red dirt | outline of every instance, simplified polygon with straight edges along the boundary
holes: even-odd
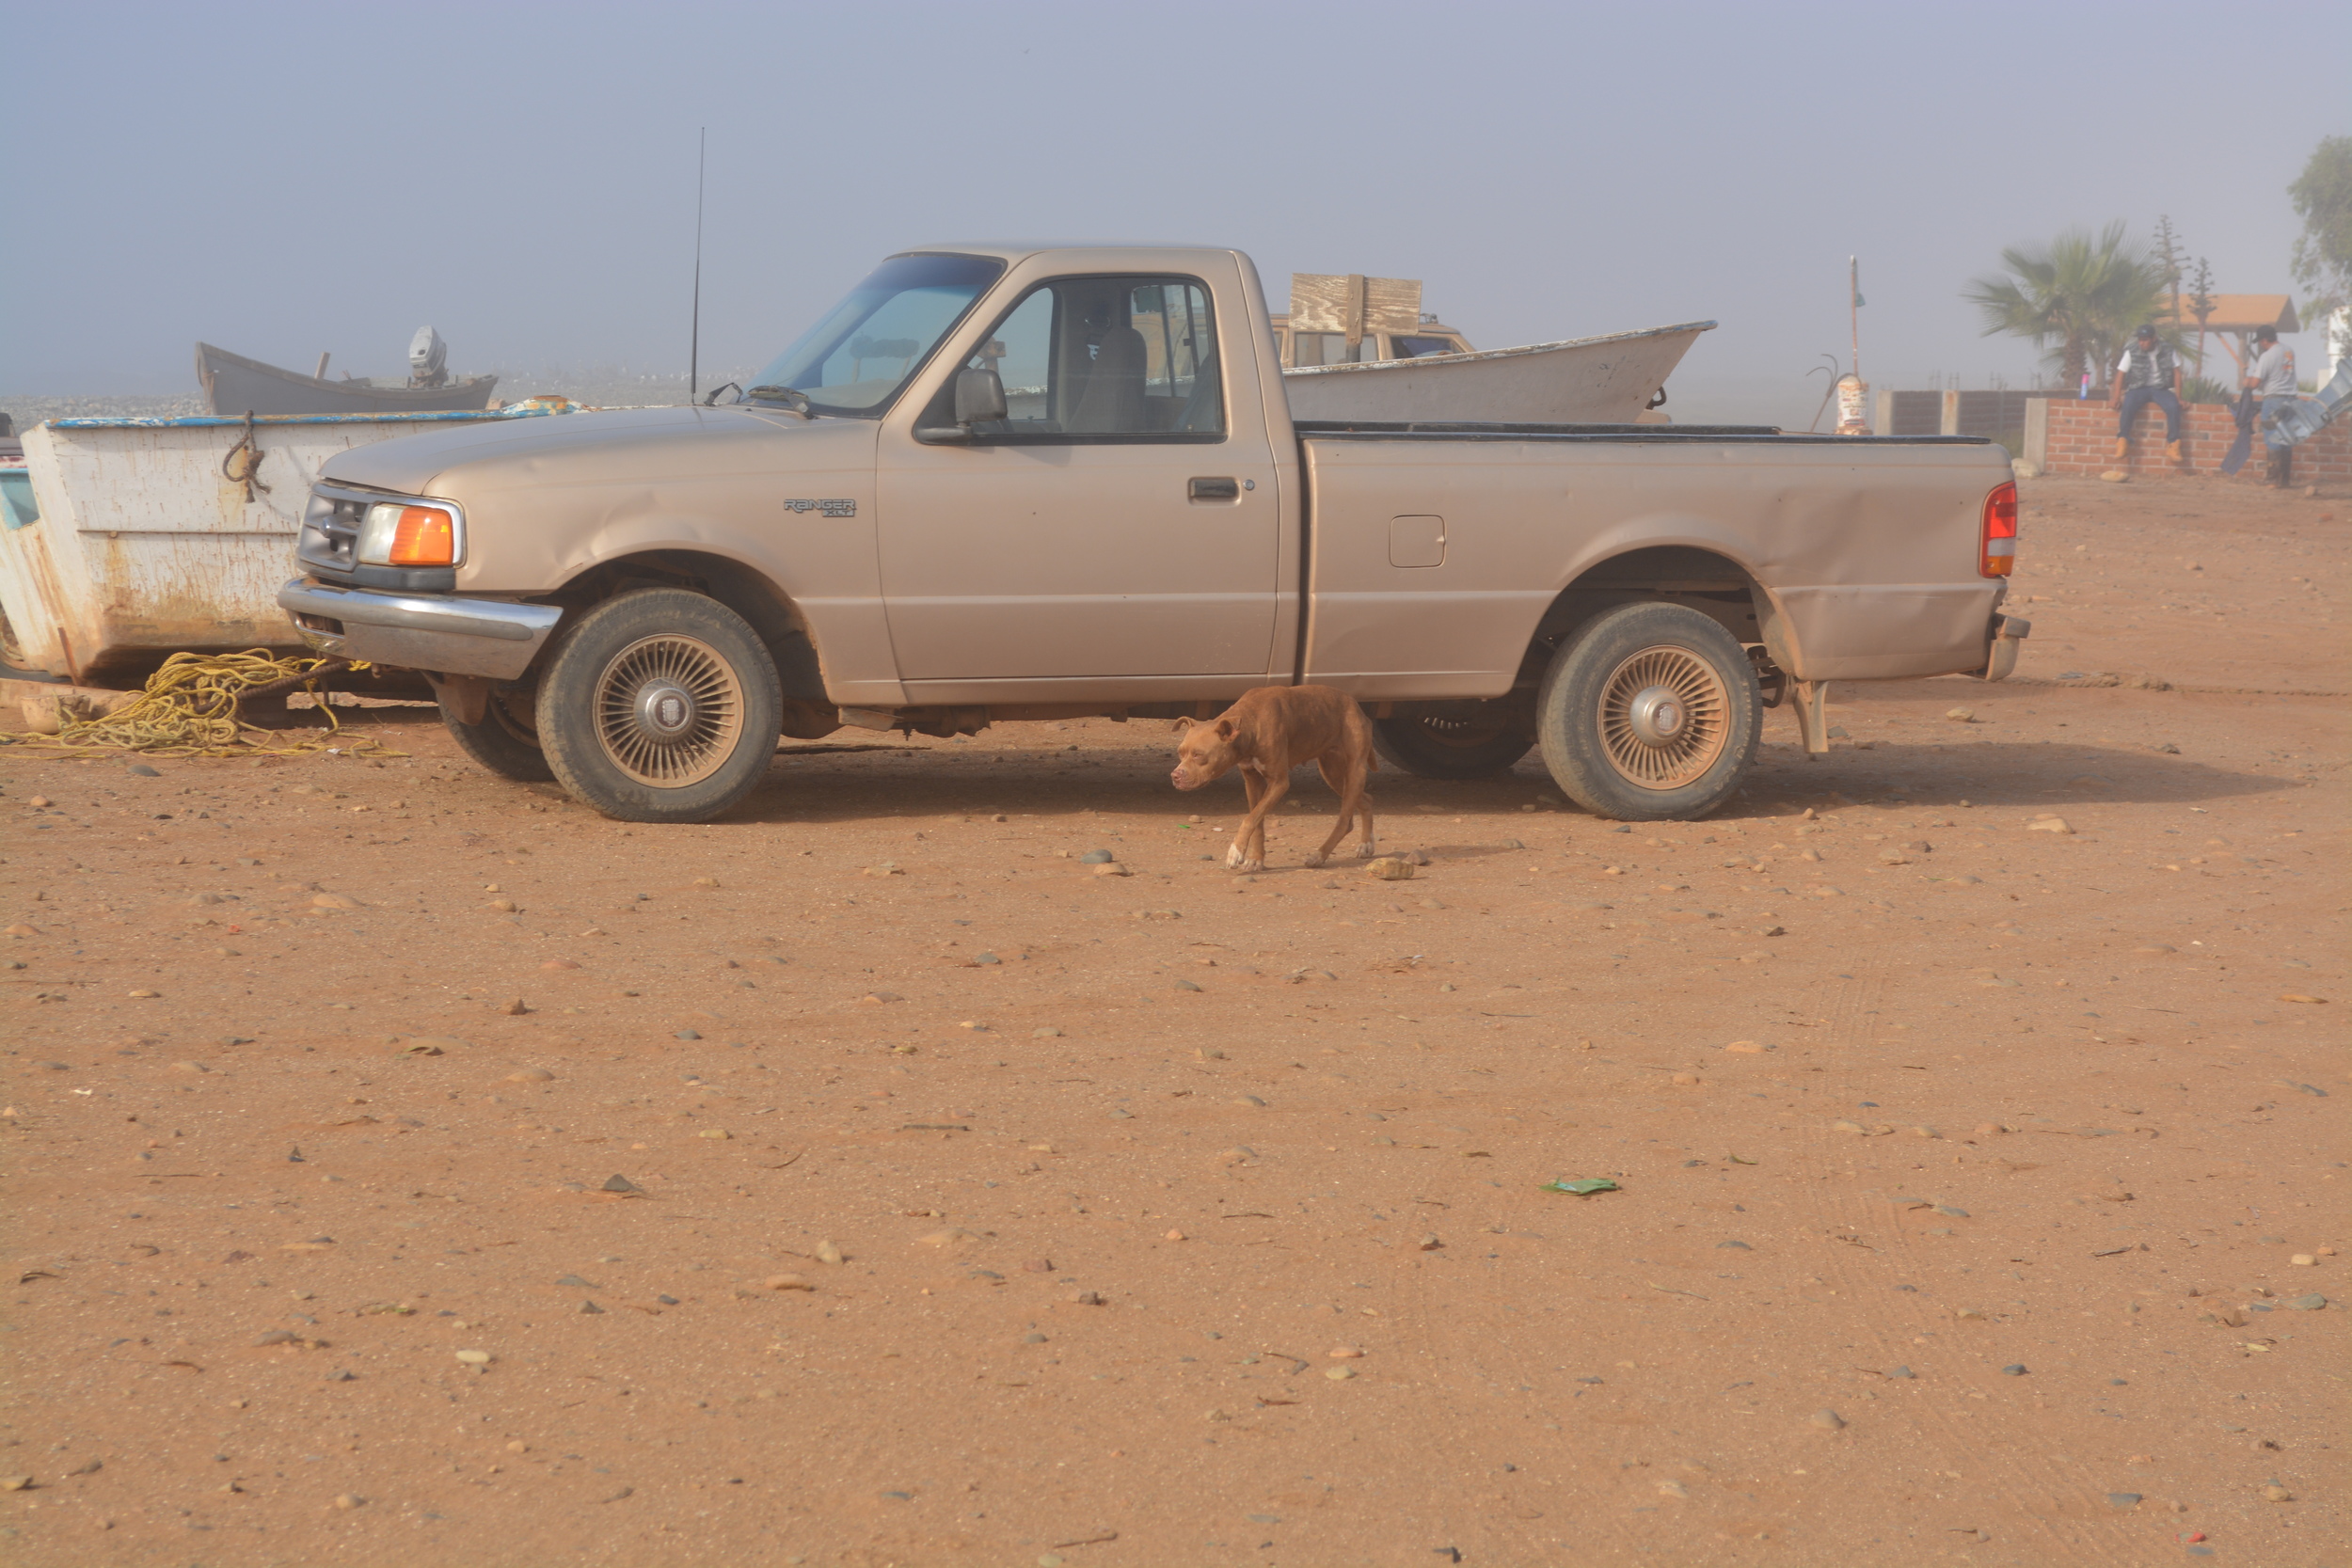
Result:
[[[716,826],[632,829],[470,768],[415,709],[362,716],[405,759],[125,764],[0,752],[8,979],[6,1417],[0,1537],[13,1564],[1371,1563],[2130,1563],[2172,1560],[2197,1531],[2225,1561],[2317,1562],[2344,1543],[2344,502],[2206,484],[2027,484],[2022,681],[1840,688],[1834,754],[1806,765],[1780,711],[1746,796],[1711,821],[1624,831],[1557,806],[1535,761],[1477,786],[1375,776],[1383,845],[1432,858],[1408,883],[1296,867],[1332,806],[1307,773],[1270,832],[1273,871],[1238,880],[1219,866],[1240,786],[1178,795],[1163,725],[1012,725],[967,742],[793,747],[744,808]],[[2069,672],[2169,681],[2172,689],[2042,684]],[[1541,1184],[1599,1175],[1621,1190],[1578,1198]],[[1074,857],[1101,847],[1135,875],[1095,876]]]

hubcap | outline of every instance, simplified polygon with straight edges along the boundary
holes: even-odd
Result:
[[[715,772],[733,752],[743,725],[742,691],[730,665],[715,649],[692,637],[666,634],[640,640],[616,655],[598,678],[596,692],[596,735],[609,760],[632,781],[658,787],[675,788],[696,784]]]
[[[1703,776],[1719,759],[1729,738],[1731,700],[1723,681],[1708,662],[1688,647],[1662,645],[1644,649],[1626,658],[1603,684],[1597,715],[1602,749],[1616,771],[1630,784],[1660,791],[1683,787]]]

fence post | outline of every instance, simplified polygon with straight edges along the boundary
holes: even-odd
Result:
[[[1957,390],[1946,390],[1941,395],[1939,421],[1939,435],[1951,436],[1960,434],[1959,425],[1961,393]]]
[[[2048,426],[2050,399],[2033,398],[2026,401],[2022,457],[2040,470],[2047,472]]]
[[[1874,394],[1872,431],[1873,436],[1884,436],[1892,435],[1895,392],[1883,389]]]

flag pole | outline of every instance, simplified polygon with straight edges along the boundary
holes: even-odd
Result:
[[[1850,255],[1850,318],[1851,332],[1851,367],[1855,376],[1859,378],[1859,351],[1858,312],[1860,302],[1858,284],[1858,257]]]

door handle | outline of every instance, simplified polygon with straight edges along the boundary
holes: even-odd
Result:
[[[1193,501],[1236,501],[1240,495],[1240,483],[1236,479],[1229,477],[1193,477],[1188,482],[1188,499]]]

